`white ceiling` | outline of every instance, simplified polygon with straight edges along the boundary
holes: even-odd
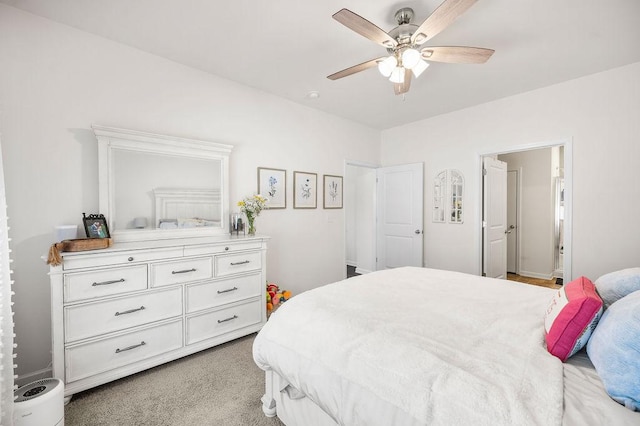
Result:
[[[449,27],[424,45],[460,45],[496,49],[493,57],[484,65],[434,64],[414,82],[405,97],[394,95],[392,85],[374,68],[331,82],[326,76],[347,67],[384,55],[385,49],[350,30],[330,17],[341,8],[347,8],[388,31],[396,25],[392,15],[401,7],[411,6],[415,12],[415,23],[419,24],[440,4],[441,0],[384,1],[380,0],[333,0],[315,1],[293,0],[107,0],[0,0],[4,3],[79,29],[102,36],[175,61],[377,129],[385,129],[612,68],[640,61],[640,0],[480,0]],[[320,97],[314,100],[307,98],[308,91],[319,91]]]

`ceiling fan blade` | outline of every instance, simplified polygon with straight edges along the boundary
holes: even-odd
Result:
[[[462,14],[478,0],[445,0],[418,28],[414,33],[411,38],[412,43],[420,45],[433,37],[450,25],[456,18]]]
[[[409,69],[405,69],[404,83],[394,83],[394,93],[397,95],[403,94],[409,91],[411,82],[412,73]]]
[[[385,57],[380,57],[345,69],[330,75],[327,78],[331,80],[336,80],[356,73],[367,69],[376,66],[379,61],[385,59]]]
[[[381,29],[369,21],[349,10],[344,8],[333,15],[333,18],[347,27],[361,35],[385,47],[390,48],[396,47],[397,43],[394,39]]]
[[[422,58],[428,61],[432,61],[450,63],[475,64],[481,64],[486,62],[491,57],[495,50],[483,48],[458,46],[445,46],[443,47],[427,47],[422,49],[421,52]]]

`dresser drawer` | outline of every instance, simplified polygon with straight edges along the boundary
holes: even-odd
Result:
[[[262,275],[259,273],[251,275],[210,282],[193,284],[187,286],[186,293],[186,312],[190,313],[253,297],[260,296],[263,292]]]
[[[246,250],[253,250],[262,248],[262,243],[253,241],[254,242],[243,242],[237,243],[235,242],[227,244],[211,244],[197,245],[185,247],[185,256],[194,255],[214,254],[223,253],[231,253]]]
[[[186,332],[186,345],[191,344],[245,327],[260,323],[262,315],[262,305],[264,302],[261,297],[259,300],[207,313],[194,315],[186,319],[187,323]]]
[[[109,252],[87,254],[87,252],[65,253],[64,256],[62,266],[64,270],[70,270],[82,268],[90,268],[132,263],[135,262],[144,262],[182,256],[183,251],[183,247],[173,247],[169,248],[164,248],[145,250],[115,251]]]
[[[64,302],[70,302],[125,293],[138,290],[143,290],[147,288],[147,265],[139,265],[135,266],[131,266],[86,272],[70,273],[64,275]]]
[[[126,334],[99,340],[84,344],[65,347],[65,378],[67,383],[123,366],[183,347],[182,324],[182,319],[143,329],[139,329]]]
[[[110,332],[122,330],[144,324],[181,315],[182,311],[182,288],[178,287],[166,290],[84,304],[65,308],[64,316],[65,324],[65,342],[70,342]]]
[[[215,256],[215,266],[216,276],[220,277],[242,272],[261,270],[262,264],[261,266],[262,253],[259,251]]]
[[[179,261],[162,263],[156,263],[151,265],[151,286],[155,287],[181,283],[208,279],[213,277],[212,257],[203,257],[205,258],[185,259]]]

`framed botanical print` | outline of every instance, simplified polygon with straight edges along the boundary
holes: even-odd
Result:
[[[323,175],[323,208],[328,209],[339,209],[343,208],[343,176],[327,175]]]
[[[268,199],[268,209],[282,209],[286,208],[286,170],[258,167],[257,175],[258,177],[258,194]]]
[[[294,171],[294,208],[299,209],[312,209],[317,208],[317,173],[311,173],[298,171]]]

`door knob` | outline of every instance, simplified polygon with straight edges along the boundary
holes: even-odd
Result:
[[[422,232],[419,230],[415,230],[414,232],[415,234],[419,234]]]

